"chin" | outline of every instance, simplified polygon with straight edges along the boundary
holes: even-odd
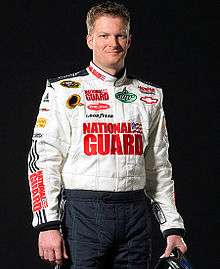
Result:
[[[120,63],[124,60],[120,58],[122,57],[118,58],[120,57],[111,57],[111,59],[110,59],[105,63],[109,63],[107,64],[112,66],[122,64]]]

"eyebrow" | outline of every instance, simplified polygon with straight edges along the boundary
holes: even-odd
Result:
[[[111,33],[103,32],[98,32],[99,36],[100,34],[111,35]],[[119,33],[115,34],[117,35],[127,35],[127,33],[125,32],[121,32]]]

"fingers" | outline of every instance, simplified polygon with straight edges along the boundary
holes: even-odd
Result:
[[[68,257],[66,249],[64,240],[62,240],[62,245],[63,253],[63,257],[64,259],[68,259]]]
[[[167,246],[164,253],[163,254],[160,258],[168,257],[170,256],[172,251],[176,248],[177,248],[183,253],[185,253],[187,251],[187,247],[182,237],[180,236],[175,235],[171,235],[167,237]]]
[[[170,256],[172,251],[174,248],[173,246],[169,245],[168,245],[165,250],[165,251],[161,257],[159,258],[163,258],[168,257]]]
[[[40,245],[39,248],[39,255],[42,260],[44,257],[43,249]]]
[[[55,230],[50,230],[52,231],[45,231],[40,233],[39,236],[39,254],[41,258],[42,259],[47,262],[49,262],[53,264],[62,264],[62,262],[63,258],[67,259],[68,257],[64,243],[64,241],[59,231]]]
[[[63,254],[62,256],[62,251],[61,247],[56,247],[58,248],[55,248],[54,252],[55,250],[55,260],[56,264],[62,264]]]
[[[179,246],[177,244],[176,248],[177,248],[184,254],[187,250],[187,246],[184,244],[183,244]]]

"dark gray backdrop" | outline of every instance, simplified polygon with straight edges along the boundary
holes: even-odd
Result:
[[[129,72],[162,86],[164,90],[164,105],[167,117],[170,145],[170,158],[172,162],[176,187],[177,205],[185,221],[187,233],[185,239],[189,247],[188,255],[197,269],[220,268],[219,255],[219,201],[218,178],[219,154],[217,148],[219,144],[219,125],[217,111],[219,100],[219,85],[217,75],[219,69],[215,67],[218,61],[217,55],[218,15],[218,4],[210,1],[204,4],[200,1],[177,1],[173,0],[163,1],[156,0],[152,1],[123,1],[130,9],[132,17],[132,25],[133,43],[128,55],[127,67]],[[26,172],[26,158],[31,142],[31,136],[38,107],[45,85],[46,78],[74,72],[86,66],[91,58],[91,54],[86,46],[85,40],[86,32],[85,21],[86,11],[95,1],[70,0],[58,1],[41,1],[23,0],[3,8],[4,19],[3,30],[1,37],[1,59],[0,63],[1,77],[1,165],[1,232],[0,247],[1,269],[31,269],[50,268],[50,265],[43,265],[37,256],[37,234],[31,227],[31,211],[29,191]],[[164,243],[155,222],[153,264],[162,252]]]

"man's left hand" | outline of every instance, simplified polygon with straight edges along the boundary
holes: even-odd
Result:
[[[169,257],[174,248],[180,249],[179,250],[183,253],[185,253],[187,251],[187,247],[182,237],[178,235],[170,235],[168,236],[167,237],[167,245],[164,253],[161,257],[161,258],[168,257]]]

